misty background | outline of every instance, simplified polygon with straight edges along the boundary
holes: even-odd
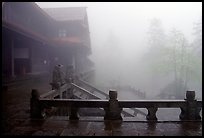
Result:
[[[106,90],[114,88],[117,89],[117,86],[130,86],[145,92],[148,99],[154,99],[162,95],[160,93],[180,93],[177,91],[184,91],[175,96],[180,99],[184,99],[186,89],[187,90],[195,90],[196,92],[197,99],[202,99],[202,2],[126,2],[75,2],[35,2],[42,8],[67,7],[87,7],[88,18],[91,42],[92,53],[89,58],[95,63],[95,79],[93,83],[96,87]],[[127,95],[123,92],[120,92],[121,95]]]

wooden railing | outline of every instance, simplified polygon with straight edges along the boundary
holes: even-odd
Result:
[[[32,95],[30,104],[31,108],[31,118],[45,118],[46,114],[45,113],[46,108],[53,107],[68,107],[71,109],[69,118],[70,120],[74,119],[75,120],[79,119],[78,113],[78,109],[81,108],[103,108],[105,112],[104,120],[122,120],[121,113],[123,108],[145,108],[149,111],[146,117],[147,120],[151,120],[156,121],[157,119],[156,113],[159,107],[160,108],[180,108],[181,110],[179,117],[182,120],[201,120],[200,111],[202,107],[202,101],[197,101],[195,98],[195,92],[193,91],[187,91],[186,94],[186,99],[182,100],[137,100],[133,101],[127,100],[122,100],[118,101],[117,98],[117,91],[109,91],[109,100],[90,100],[68,99],[54,99],[44,98],[47,96],[40,96],[37,90],[32,90]]]

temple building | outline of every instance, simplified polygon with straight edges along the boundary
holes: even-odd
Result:
[[[2,5],[2,70],[3,80],[29,75],[44,74],[50,74],[53,68],[56,64],[60,64],[64,65],[64,70],[67,66],[72,65],[78,74],[90,71],[93,67],[93,63],[89,59],[88,57],[91,53],[90,35],[87,14],[86,7],[53,8],[41,9],[38,5],[33,2],[25,2],[21,3],[13,2],[3,2]]]

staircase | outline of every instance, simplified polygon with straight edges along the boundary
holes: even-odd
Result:
[[[72,88],[73,92],[72,98],[77,99],[109,99],[109,95],[106,93],[96,88],[90,84],[80,79],[77,79],[74,83],[70,83]],[[100,108],[92,109],[81,108],[80,110],[79,108],[79,115],[86,116],[104,116],[105,112],[104,113],[104,109]],[[137,115],[139,114],[146,117],[146,113],[142,111],[135,108],[124,108],[122,112],[122,117],[138,117]],[[52,115],[57,116],[65,116],[69,115],[69,111],[70,109],[66,107],[62,107],[57,109],[56,108],[56,112],[53,112]]]
[[[71,84],[74,88],[74,93],[73,91],[75,98],[82,99],[109,99],[109,95],[106,93],[94,87],[90,84],[80,79],[78,79],[74,82],[76,83],[71,83]],[[128,108],[122,111],[122,116],[127,117],[136,117],[137,115],[138,114],[142,114],[140,115],[146,116],[146,112],[145,114],[144,112],[134,108]]]

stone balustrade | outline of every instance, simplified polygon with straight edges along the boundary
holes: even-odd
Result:
[[[199,101],[195,99],[195,91],[187,91],[186,94],[186,99],[182,100],[122,100],[118,101],[117,98],[117,91],[113,90],[109,90],[109,100],[92,100],[70,99],[53,99],[47,98],[40,96],[38,91],[36,90],[32,90],[32,96],[30,101],[31,117],[32,118],[45,118],[45,112],[46,108],[51,107],[69,107],[71,108],[70,113],[71,111],[69,118],[71,120],[78,120],[79,118],[78,113],[78,109],[81,108],[103,108],[105,112],[104,120],[122,120],[121,113],[123,108],[145,108],[149,111],[146,117],[147,120],[152,120],[156,121],[157,119],[156,113],[159,107],[160,108],[180,108],[181,110],[179,117],[182,120],[201,120],[200,113],[202,106],[202,101]]]

